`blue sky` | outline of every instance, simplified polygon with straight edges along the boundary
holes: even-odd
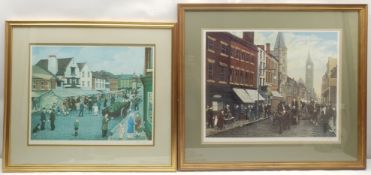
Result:
[[[31,47],[32,53],[32,65],[36,64],[40,59],[47,59],[49,55],[55,55],[59,58],[74,57],[77,63],[82,62],[87,63],[91,71],[96,71],[103,70],[108,71],[115,74],[143,74],[144,68],[144,62],[145,50],[143,46],[78,46],[48,45],[35,45]]]
[[[285,42],[287,49],[287,63],[288,75],[296,80],[302,79],[305,80],[305,65],[309,51],[314,65],[314,87],[318,96],[321,92],[322,77],[326,70],[326,64],[329,57],[339,58],[339,37],[341,33],[338,31],[322,31],[318,30],[314,31],[295,31],[285,30],[287,31],[282,31],[284,36]],[[274,48],[275,42],[278,30],[269,30],[259,31],[259,30],[254,33],[255,44],[259,45],[263,45],[267,43],[271,43],[271,50],[275,49]],[[232,31],[230,32],[237,36],[242,37],[242,31]]]

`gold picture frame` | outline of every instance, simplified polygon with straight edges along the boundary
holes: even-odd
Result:
[[[177,83],[177,76],[176,67],[177,63],[176,42],[176,26],[174,23],[154,22],[126,22],[92,21],[6,21],[5,28],[5,86],[4,121],[3,166],[3,172],[28,172],[73,171],[96,172],[107,171],[111,172],[124,171],[176,171],[177,159],[177,131],[176,127],[177,121],[176,91]],[[105,145],[84,144],[76,145],[63,144],[57,145],[51,145],[52,149],[58,153],[58,149],[65,149],[88,150],[87,155],[90,151],[92,157],[84,161],[84,158],[76,158],[79,160],[69,160],[66,157],[58,160],[52,160],[50,164],[46,157],[46,159],[39,161],[24,162],[22,159],[11,154],[11,150],[18,150],[14,146],[15,134],[28,135],[21,132],[13,132],[12,121],[17,119],[12,119],[14,108],[11,104],[14,100],[13,93],[20,93],[19,89],[14,88],[13,83],[19,77],[15,77],[13,70],[15,68],[14,53],[15,49],[23,49],[29,55],[30,44],[49,44],[62,45],[66,42],[58,40],[58,37],[53,39],[38,40],[38,36],[43,39],[44,35],[33,36],[34,32],[41,34],[40,30],[46,31],[50,30],[70,39],[73,42],[67,42],[74,45],[105,45],[114,46],[119,45],[148,46],[156,46],[157,48],[155,57],[162,57],[160,61],[152,63],[168,70],[159,74],[164,75],[167,71],[169,76],[165,88],[168,89],[168,97],[166,106],[161,106],[161,111],[166,111],[163,118],[168,120],[163,128],[168,128],[168,130],[163,129],[165,134],[164,139],[165,144],[158,145],[160,142],[155,142],[155,136],[152,137],[154,143],[146,146],[133,144],[120,146],[120,145]],[[99,164],[100,157],[99,150],[107,151],[107,149],[120,150],[120,148],[128,151],[135,152],[137,148],[150,154],[157,152],[153,157],[151,161],[145,161],[149,158],[139,152],[138,157],[143,156],[134,160],[132,164],[129,160],[122,164],[117,159],[115,163],[103,159]],[[23,40],[22,37],[16,36],[23,32],[16,32],[16,30],[26,30],[27,35],[34,40],[24,40],[29,43],[21,46],[15,45],[15,38]],[[25,141],[25,147],[32,154],[32,149],[50,149],[50,145],[29,145],[27,140],[27,145]],[[121,31],[125,34],[121,39],[116,40],[111,43],[108,38],[121,38],[109,36],[110,31],[119,35]],[[82,43],[72,39],[71,34],[78,38],[80,32],[86,32],[91,34],[84,35]],[[151,31],[157,33],[164,38],[141,38],[140,35],[150,36]],[[153,126],[153,133],[159,132],[160,127]],[[101,34],[100,38],[92,39],[88,38],[94,38],[93,34]],[[129,31],[139,39],[130,38]],[[92,150],[98,151],[96,155],[92,154]],[[159,99],[152,97],[152,90],[149,98],[154,99]],[[159,105],[153,106],[156,112]],[[157,93],[159,89],[155,87],[153,90]],[[22,120],[18,120],[23,124],[28,123]],[[156,81],[161,78],[156,74]],[[107,154],[114,156],[113,152]],[[162,55],[157,55],[157,50]],[[127,159],[131,158],[128,153]],[[108,37],[101,37],[106,34]],[[156,139],[160,139],[158,134]],[[156,124],[159,122],[157,117]],[[152,150],[144,150],[147,148]],[[102,156],[104,152],[100,152]]]
[[[179,75],[178,138],[178,165],[180,170],[264,170],[287,169],[364,169],[366,165],[366,108],[367,78],[367,5],[361,4],[344,4],[340,5],[330,4],[178,4],[179,53]],[[339,130],[346,130],[340,135],[342,142],[338,144],[304,143],[279,143],[275,142],[261,143],[222,143],[204,144],[201,128],[205,127],[201,121],[206,121],[200,112],[210,108],[202,106],[203,92],[202,80],[204,68],[200,68],[203,64],[204,54],[209,48],[205,49],[205,30],[213,30],[224,33],[229,30],[272,30],[309,29],[331,29],[336,28],[342,31],[341,39],[342,41],[340,54],[343,55],[342,60],[348,63],[352,60],[352,66],[351,75],[341,79],[346,82],[348,78],[355,80],[353,88],[345,93],[354,94],[353,104],[349,104],[343,99],[341,109],[345,108],[354,110],[346,116],[351,117],[354,122],[351,126],[344,128],[346,121],[342,123]],[[355,27],[353,35],[349,31],[349,20],[353,20],[352,27]],[[329,25],[329,19],[338,22],[341,26]],[[351,158],[335,158],[342,154],[349,154]],[[341,97],[348,85],[342,84]],[[354,57],[347,56],[348,52],[354,52]],[[343,44],[352,41],[352,51],[349,44]],[[343,142],[352,142],[351,147]],[[345,17],[345,13],[353,16]],[[337,16],[344,14],[344,18]],[[355,140],[348,140],[352,136]],[[216,38],[211,38],[214,42]],[[322,154],[327,154],[323,158]],[[350,39],[352,36],[355,40]]]

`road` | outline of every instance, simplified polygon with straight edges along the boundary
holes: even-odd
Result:
[[[99,111],[97,116],[92,113],[93,112],[84,111],[84,117],[78,117],[78,111],[74,111],[66,116],[61,114],[57,114],[55,122],[56,129],[51,131],[50,122],[46,122],[45,126],[45,130],[41,130],[31,135],[31,140],[105,140],[109,139],[114,140],[127,140],[129,139],[126,132],[127,128],[127,119],[129,116],[134,117],[137,113],[141,116],[143,116],[143,100],[139,104],[139,109],[135,112],[133,108],[127,116],[123,117],[119,116],[110,118],[108,128],[109,133],[108,134],[109,137],[102,137],[102,123],[103,117]],[[38,123],[40,123],[40,112],[33,112],[31,118],[31,124],[30,133],[34,127],[35,128]],[[117,134],[117,124],[122,123],[124,127],[125,134],[123,138],[120,138]],[[74,136],[74,123],[77,118],[79,121],[79,125],[78,136]],[[136,139],[143,140],[147,139],[144,133],[139,137],[134,138]],[[143,93],[144,92],[140,91],[139,98],[143,99]],[[49,119],[49,114],[47,114],[47,119]]]
[[[323,132],[321,125],[316,126],[311,123],[310,120],[300,120],[299,125],[291,125],[290,129],[283,131],[280,135],[278,127],[273,125],[270,119],[266,119],[261,121],[250,124],[225,131],[215,134],[208,137],[331,137],[330,133],[326,132]]]

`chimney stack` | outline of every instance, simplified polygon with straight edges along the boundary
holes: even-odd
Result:
[[[269,53],[269,55],[271,51],[270,48],[270,43],[266,43],[266,53]]]
[[[252,44],[253,46],[254,44],[254,32],[243,32],[243,39],[248,42]]]
[[[49,55],[48,60],[48,71],[55,75],[56,75],[56,74],[58,71],[58,61],[56,57],[56,55]]]

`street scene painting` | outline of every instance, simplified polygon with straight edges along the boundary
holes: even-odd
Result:
[[[339,101],[338,88],[339,79],[340,35],[340,30],[203,30],[203,50],[202,81],[203,91],[202,143],[250,143],[309,142],[340,143],[340,130],[339,125],[341,118],[338,112]]]
[[[29,134],[29,144],[64,145],[153,145],[154,115],[154,96],[153,92],[154,84],[154,54],[155,50],[153,45],[134,46],[128,45],[50,45],[32,44],[30,48],[31,64]]]

